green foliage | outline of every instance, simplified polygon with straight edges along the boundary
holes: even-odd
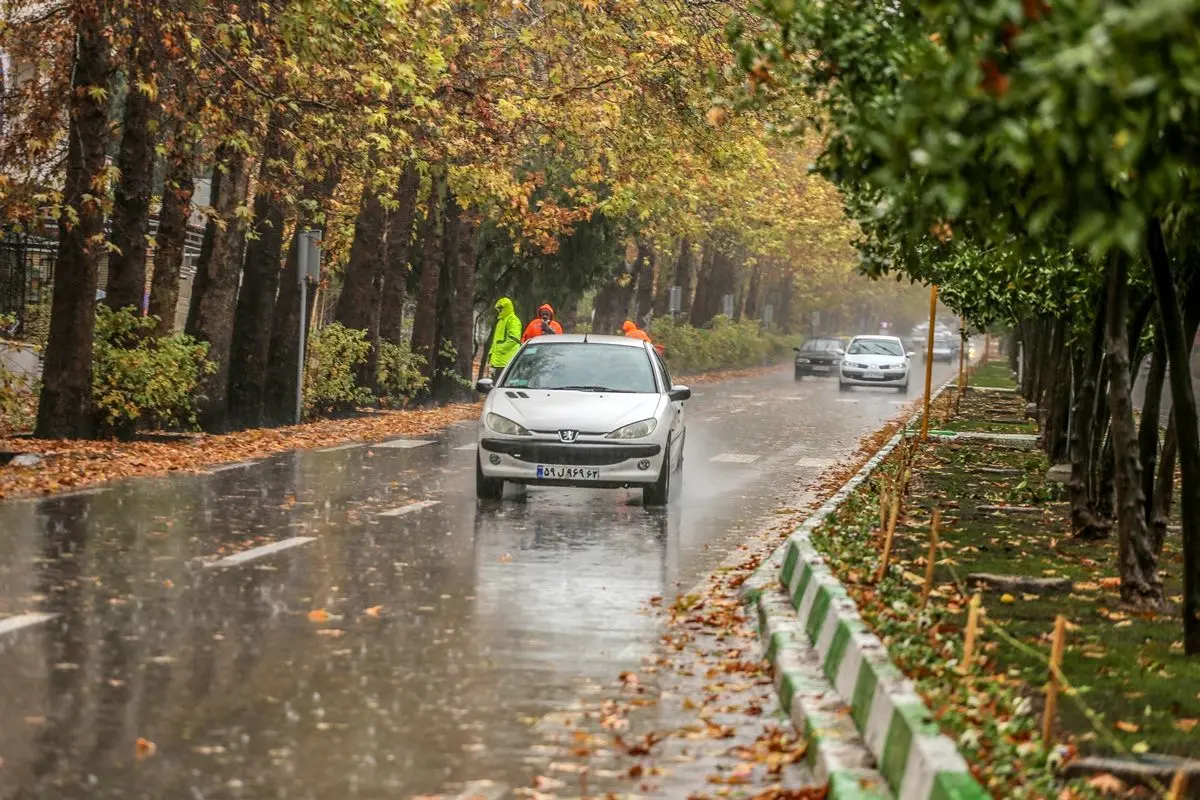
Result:
[[[381,342],[378,366],[378,384],[381,395],[380,399],[384,404],[392,406],[403,406],[412,398],[427,388],[429,380],[421,371],[426,362],[422,356],[412,353],[408,344],[396,345],[389,342]]]
[[[103,434],[128,436],[136,426],[151,427],[196,426],[198,408],[203,399],[199,392],[201,378],[216,371],[216,365],[207,358],[208,345],[182,333],[157,339],[149,335],[157,323],[157,318],[137,315],[129,308],[114,312],[102,304],[98,308],[93,350],[92,384],[98,424]]]
[[[789,338],[765,332],[754,322],[733,322],[727,317],[719,315],[713,319],[711,328],[700,329],[666,318],[654,319],[650,332],[655,343],[664,346],[666,360],[672,369],[680,373],[696,373],[715,370],[745,368],[763,365],[786,355],[795,343]]]
[[[351,409],[359,405],[372,403],[374,398],[369,388],[357,384],[356,371],[367,360],[370,349],[365,330],[349,329],[337,322],[323,328],[310,338],[304,388],[304,413],[307,418],[336,411]]]

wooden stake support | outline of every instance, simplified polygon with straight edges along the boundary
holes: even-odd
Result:
[[[981,605],[981,595],[977,592],[972,597],[969,603],[967,625],[962,661],[959,666],[959,674],[968,674],[971,670],[975,657],[975,651]]]
[[[1051,743],[1052,730],[1056,712],[1056,707],[1059,690],[1059,678],[1065,644],[1066,626],[1066,617],[1059,614],[1056,618],[1050,660],[1050,674],[1046,689],[1045,703],[1042,730],[1042,737],[1044,746],[1049,747]]]
[[[923,586],[919,604],[919,609],[923,610],[926,606],[932,591],[934,574],[938,550],[938,535],[940,523],[940,509],[934,508],[930,531],[930,543]]]
[[[889,492],[885,479],[881,478],[881,482],[879,496],[879,528],[880,532],[885,532],[887,524],[887,511],[889,504]]]
[[[1167,794],[1167,800],[1185,800],[1185,793],[1189,779],[1187,769],[1181,768],[1175,774],[1170,788]]]
[[[902,487],[897,487],[892,500],[881,562],[875,575],[874,582],[879,583],[886,574],[887,570],[900,508],[900,502],[902,495]]]

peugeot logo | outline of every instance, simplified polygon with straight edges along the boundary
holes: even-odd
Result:
[[[579,432],[575,430],[559,430],[558,433],[561,441],[565,443],[571,443],[575,442]]]

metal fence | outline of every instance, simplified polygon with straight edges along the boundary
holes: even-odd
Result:
[[[50,301],[57,247],[56,239],[10,230],[0,232],[0,315],[15,317],[16,323],[0,332],[9,337],[26,340],[44,340],[48,332]]]

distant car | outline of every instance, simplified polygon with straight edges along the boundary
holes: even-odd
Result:
[[[829,336],[807,338],[802,346],[794,349],[796,353],[794,365],[794,379],[798,381],[807,376],[833,376],[837,374],[837,367],[840,363],[845,349],[845,342],[840,338]]]
[[[952,335],[937,333],[934,337],[932,354],[934,361],[942,361],[951,362],[957,351],[954,345],[956,340]]]
[[[692,397],[689,387],[673,384],[667,365],[649,343],[622,336],[556,335],[533,338],[523,345],[496,381],[480,380],[476,388],[487,395],[479,422],[476,474],[476,494],[482,500],[500,500],[505,482],[529,485],[594,487],[599,488],[641,487],[646,506],[666,506],[680,478],[686,433],[682,403]]]
[[[839,391],[848,391],[854,386],[894,386],[901,392],[907,392],[909,385],[909,368],[912,352],[906,352],[901,339],[893,336],[864,336],[855,336],[847,348],[839,368]]]

